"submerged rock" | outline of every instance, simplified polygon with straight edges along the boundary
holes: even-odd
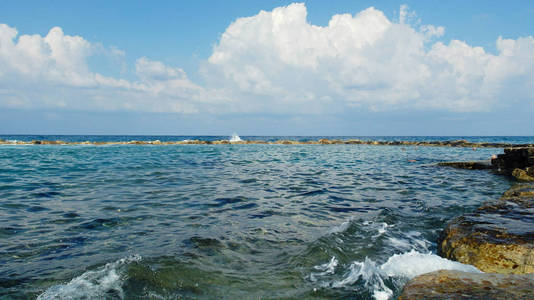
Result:
[[[403,300],[416,299],[501,299],[505,300],[512,299],[533,299],[534,295],[534,274],[522,275],[487,274],[469,273],[458,271],[440,270],[415,277],[405,286],[402,293],[399,298]]]
[[[488,169],[492,169],[494,167],[488,162],[441,162],[437,164],[440,166],[447,166],[461,169],[478,170]]]
[[[534,185],[522,185],[513,188],[506,192],[500,200],[484,205],[474,212],[460,216],[449,223],[443,233],[439,243],[439,252],[444,257],[464,263],[473,265],[484,272],[505,273],[534,273]]]

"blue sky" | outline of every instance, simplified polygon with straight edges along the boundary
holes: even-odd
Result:
[[[0,6],[0,24],[6,24],[0,34],[0,64],[0,119],[0,133],[79,134],[229,134],[234,131],[246,135],[534,135],[534,97],[530,91],[534,78],[534,2],[519,1],[308,1],[301,5],[286,1],[94,1],[86,3],[78,1],[1,1]],[[329,24],[334,15],[349,14],[349,18],[337,18],[338,23]],[[20,42],[23,35],[33,36],[32,42]]]

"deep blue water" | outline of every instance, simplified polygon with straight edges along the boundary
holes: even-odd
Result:
[[[335,298],[372,299],[395,298],[407,279],[436,265],[449,268],[470,269],[435,256],[436,240],[447,221],[463,212],[472,210],[485,201],[498,198],[511,184],[507,178],[484,171],[468,171],[436,166],[436,162],[456,160],[485,160],[503,149],[484,149],[355,145],[173,145],[169,146],[129,145],[96,146],[86,145],[1,145],[0,150],[0,298],[55,299],[181,299]],[[0,136],[4,139],[25,140],[41,139],[75,141],[222,139],[227,137],[97,136]],[[363,139],[422,140],[442,140],[465,139],[476,142],[534,143],[533,137],[359,137]],[[292,137],[241,137],[245,139],[278,140]],[[320,137],[297,137],[316,140]]]

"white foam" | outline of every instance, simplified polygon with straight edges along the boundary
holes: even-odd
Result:
[[[388,299],[393,295],[393,291],[385,284],[380,271],[375,262],[367,258],[366,258],[364,262],[353,262],[350,266],[350,270],[348,274],[344,279],[337,281],[332,284],[332,287],[336,288],[340,288],[345,286],[354,284],[357,281],[362,279],[365,287],[373,292],[373,297],[378,300]]]
[[[482,273],[476,267],[449,260],[430,253],[425,254],[412,250],[411,251],[403,254],[396,254],[390,257],[385,263],[380,266],[381,271],[388,276],[402,276],[410,279],[419,275],[439,270],[455,270],[474,273]]]
[[[142,260],[140,256],[134,255],[105,265],[104,267],[94,271],[88,271],[77,277],[65,284],[56,285],[49,288],[36,298],[37,300],[58,299],[89,299],[106,298],[111,292],[123,300],[124,297],[122,287],[123,280],[125,275],[121,269],[122,266],[134,261]]]
[[[343,232],[347,230],[350,224],[351,220],[349,220],[344,222],[339,225],[332,227],[329,231],[330,234],[338,233]]]
[[[362,262],[356,261],[351,264],[347,273],[340,280],[336,280],[328,284],[323,284],[323,286],[329,286],[333,288],[341,288],[350,286],[356,283],[363,284],[366,289],[372,292],[374,298],[378,300],[383,300],[391,298],[393,294],[392,288],[386,285],[385,281],[392,282],[398,287],[406,282],[406,281],[419,275],[439,270],[455,270],[474,273],[482,273],[478,269],[473,266],[451,261],[430,253],[422,253],[412,250],[402,254],[396,254],[390,257],[386,262],[381,265],[377,265],[373,260],[367,258]],[[329,270],[327,266],[332,265],[332,262],[315,267],[316,269]],[[325,272],[314,275],[321,275],[326,274]],[[334,267],[337,267],[337,260]],[[333,275],[333,268],[331,273]]]
[[[330,261],[327,263],[318,266],[314,266],[314,270],[315,269],[323,272],[318,273],[312,273],[310,276],[310,280],[313,282],[317,281],[316,277],[319,276],[323,276],[329,274],[333,274],[338,264],[338,260],[334,257],[332,257]]]
[[[240,136],[236,134],[238,133],[233,133],[230,139],[229,138],[229,142],[239,142],[244,141],[239,137]]]
[[[372,236],[372,238],[377,238],[381,236],[385,233],[387,232],[387,228],[390,227],[394,227],[394,225],[388,225],[388,224],[384,222],[377,224],[380,226],[377,229],[377,234]]]

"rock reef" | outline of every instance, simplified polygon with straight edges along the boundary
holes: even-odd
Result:
[[[338,139],[300,140],[285,140],[269,141],[255,140],[241,141],[217,140],[213,141],[197,140],[167,141],[163,142],[159,140],[149,141],[141,141],[137,140],[127,141],[106,141],[92,142],[88,141],[78,142],[44,140],[24,141],[8,141],[0,139],[0,144],[32,145],[215,145],[230,144],[234,145],[239,144],[268,144],[291,145],[331,145],[348,144],[398,146],[423,146],[446,147],[490,148],[524,147],[534,147],[534,144],[520,144],[498,143],[474,143],[464,140],[442,141],[381,141],[350,139],[344,140]]]

